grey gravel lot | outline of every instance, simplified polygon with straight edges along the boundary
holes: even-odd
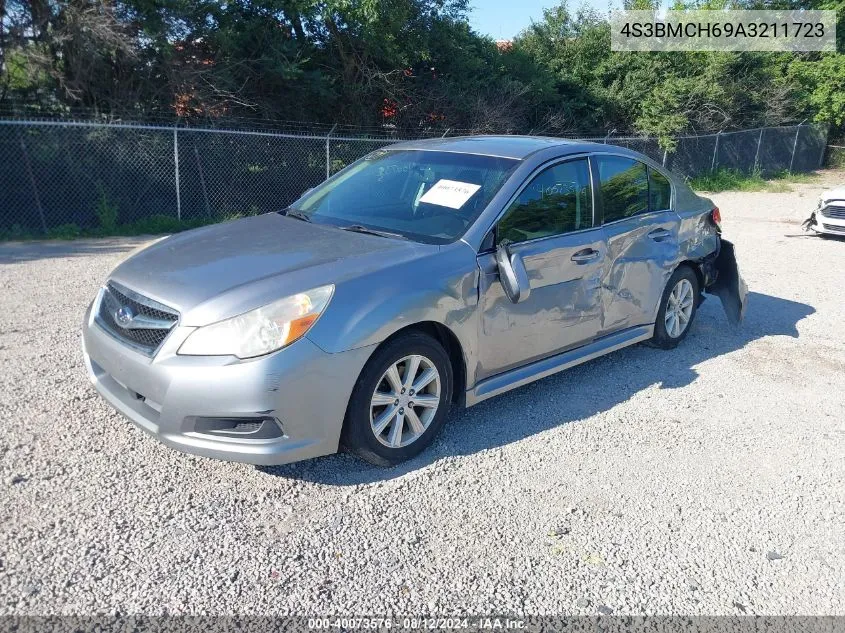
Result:
[[[791,193],[734,193],[715,196],[751,291],[747,322],[731,330],[716,299],[706,301],[685,344],[670,353],[638,345],[461,412],[456,412],[434,447],[406,466],[381,470],[342,454],[284,467],[263,469],[182,455],[160,445],[111,410],[88,384],[80,357],[79,328],[85,307],[112,267],[140,240],[114,240],[0,245],[0,477],[0,614],[166,613],[358,614],[513,613],[845,614],[845,241],[802,236],[799,226],[823,185],[800,185]],[[826,180],[845,182],[845,174],[826,174]]]

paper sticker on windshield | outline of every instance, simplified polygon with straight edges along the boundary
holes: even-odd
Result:
[[[441,179],[430,188],[419,200],[421,203],[425,203],[448,207],[454,209],[459,209],[480,189],[480,185],[451,180]]]

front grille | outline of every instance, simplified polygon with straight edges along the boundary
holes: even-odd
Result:
[[[832,225],[823,223],[822,225],[824,229],[833,232],[841,233],[845,234],[845,226]]]
[[[144,297],[113,282],[109,282],[104,288],[97,317],[99,324],[117,339],[149,355],[154,355],[180,317],[178,312],[151,299]],[[133,316],[127,325],[120,325],[117,320],[117,312],[123,309]]]
[[[829,206],[821,209],[821,216],[826,217],[840,219],[845,219],[845,207],[841,206]]]

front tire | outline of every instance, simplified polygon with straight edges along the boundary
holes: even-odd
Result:
[[[651,344],[662,349],[673,349],[686,337],[692,325],[699,303],[700,292],[698,280],[694,271],[687,266],[680,266],[671,276],[664,291],[658,312]]]
[[[439,342],[424,333],[411,332],[401,335],[379,348],[365,365],[353,390],[348,407],[341,440],[344,447],[368,462],[384,466],[394,465],[413,457],[429,446],[445,422],[452,398],[453,374],[449,357]]]

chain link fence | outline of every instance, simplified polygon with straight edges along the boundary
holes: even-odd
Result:
[[[333,133],[288,133],[82,122],[0,120],[0,239],[37,236],[70,237],[80,234],[112,234],[118,232],[161,232],[285,208],[309,188],[373,150],[403,139],[344,135]],[[646,154],[682,176],[693,177],[722,167],[767,175],[783,171],[805,172],[822,166],[827,135],[826,126],[802,125],[677,138],[675,151],[665,152],[655,139],[635,137],[591,137],[582,139],[623,146]]]

